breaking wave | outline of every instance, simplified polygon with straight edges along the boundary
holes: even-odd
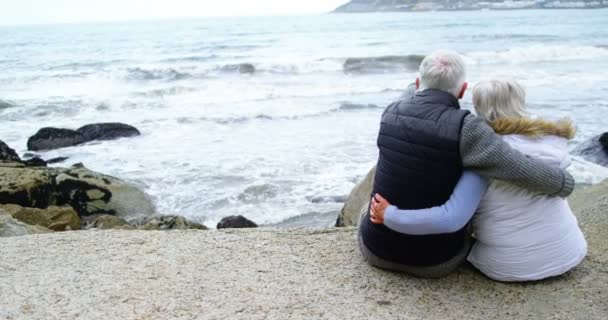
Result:
[[[470,63],[476,63],[480,64],[489,63],[520,63],[533,62],[578,60],[598,58],[604,58],[608,57],[608,48],[603,48],[600,46],[568,46],[558,45],[554,46],[536,45],[528,47],[518,47],[502,51],[486,51],[472,52],[464,54],[466,60]]]
[[[371,73],[382,73],[404,71],[414,71],[418,70],[420,64],[424,58],[424,55],[406,55],[404,56],[389,56],[367,57],[358,57],[347,58],[343,65],[343,71],[346,73],[364,74]]]
[[[332,114],[342,112],[349,112],[361,110],[368,110],[381,109],[380,106],[373,104],[359,104],[347,102],[342,102],[339,107],[324,111],[315,113],[296,115],[291,115],[273,116],[266,114],[259,114],[251,116],[229,117],[203,117],[196,119],[200,121],[206,121],[224,125],[245,123],[256,120],[266,121],[277,120],[299,120],[326,116]],[[192,123],[194,119],[188,118],[180,118],[176,121],[180,123]]]
[[[165,69],[153,69],[149,70],[141,68],[131,68],[127,70],[127,79],[132,80],[141,81],[160,80],[171,81],[187,79],[192,77],[192,75],[188,73],[180,72],[176,70],[171,68]]]

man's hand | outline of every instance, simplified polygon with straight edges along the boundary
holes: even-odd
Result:
[[[384,216],[386,208],[391,204],[379,194],[375,194],[372,198],[371,202],[370,215],[370,219],[372,223],[377,224],[384,224]]]

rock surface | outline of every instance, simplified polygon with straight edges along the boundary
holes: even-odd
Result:
[[[14,218],[29,225],[35,225],[44,227],[56,231],[79,230],[81,222],[77,213],[70,207],[64,207],[50,206],[44,209],[22,207],[17,205],[7,204],[9,205],[0,205],[0,209],[9,214]]]
[[[136,222],[137,229],[142,230],[186,230],[190,229],[207,230],[207,228],[203,225],[189,221],[185,218],[180,216],[170,216],[159,216],[147,217]]]
[[[257,224],[250,220],[244,217],[239,215],[240,216],[229,216],[222,219],[217,225],[217,229],[240,228],[256,228]]]
[[[339,214],[335,225],[336,227],[355,226],[358,224],[359,217],[364,210],[366,210],[371,196],[376,168],[374,166],[363,180],[353,188]]]
[[[141,134],[139,130],[132,126],[126,124],[118,123],[100,123],[94,124],[86,125],[76,130],[78,132],[88,141],[97,140],[110,140],[125,137],[139,136]]]
[[[165,232],[117,231],[95,231],[60,233],[0,239],[0,257],[11,257],[0,261],[0,318],[9,319],[426,319],[605,319],[608,312],[608,221],[608,182],[575,193],[570,200],[589,242],[589,254],[583,263],[565,275],[548,280],[526,284],[505,284],[492,281],[466,265],[442,280],[420,279],[371,267],[362,260],[356,247],[354,228],[308,229],[240,229],[205,231],[194,230]]]
[[[17,153],[16,153],[14,149],[10,148],[7,144],[0,140],[0,161],[7,161],[20,162],[21,160]]]
[[[119,217],[114,216],[110,215],[100,215],[95,218],[92,222],[88,223],[85,227],[86,230],[93,229],[99,229],[106,230],[110,229],[131,230],[136,228],[129,224],[126,220]]]
[[[143,192],[133,185],[119,179],[92,171],[80,165],[76,165],[69,168],[31,168],[19,163],[3,162],[0,166],[0,204],[16,204],[24,207],[45,208],[51,205],[61,206],[70,205],[81,217],[96,214],[112,214],[132,218],[148,216],[156,212],[150,200]]]
[[[608,167],[608,132],[594,137],[588,140],[583,142],[575,148],[572,152],[573,154],[581,156],[584,159],[591,162],[604,166]]]
[[[140,136],[139,130],[132,126],[120,123],[98,123],[86,125],[76,130],[48,127],[40,129],[38,132],[28,139],[27,144],[27,148],[32,151],[49,150],[78,145],[84,143],[96,140],[109,140],[124,137]]]
[[[53,231],[40,226],[35,226],[26,224],[14,218],[9,214],[0,209],[0,237],[13,237],[33,234],[48,233]],[[1,302],[0,305],[0,319],[5,319],[1,316],[3,316]],[[2,268],[2,262],[0,262],[0,271]]]
[[[82,134],[74,130],[58,128],[46,127],[41,129],[28,139],[27,144],[28,150],[32,151],[49,150],[78,145],[87,141]]]

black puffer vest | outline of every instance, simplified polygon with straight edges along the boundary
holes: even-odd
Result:
[[[463,171],[459,148],[460,134],[464,117],[470,112],[461,109],[458,101],[453,95],[439,90],[427,89],[413,96],[389,105],[383,114],[378,139],[379,155],[374,184],[373,193],[379,193],[393,205],[403,209],[413,209],[428,208],[444,204],[449,198]],[[362,241],[370,251],[382,259],[413,266],[430,266],[440,264],[454,257],[463,247],[466,229],[448,234],[417,236],[402,234],[391,230],[384,226],[371,223],[367,214],[361,222]]]

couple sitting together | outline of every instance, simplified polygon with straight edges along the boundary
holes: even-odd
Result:
[[[569,164],[567,143],[575,131],[571,123],[564,120],[555,122],[531,118],[526,111],[524,89],[514,81],[493,80],[480,82],[473,88],[473,103],[477,116],[460,109],[459,101],[467,87],[464,62],[458,54],[450,52],[435,52],[422,61],[415,87],[411,85],[403,98],[387,107],[383,114],[378,138],[379,156],[370,204],[360,218],[358,236],[359,248],[365,260],[373,266],[423,277],[442,277],[453,271],[466,260],[490,278],[501,281],[532,281],[563,274],[580,263],[586,255],[587,243],[565,198],[573,191],[574,179],[565,169]]]

